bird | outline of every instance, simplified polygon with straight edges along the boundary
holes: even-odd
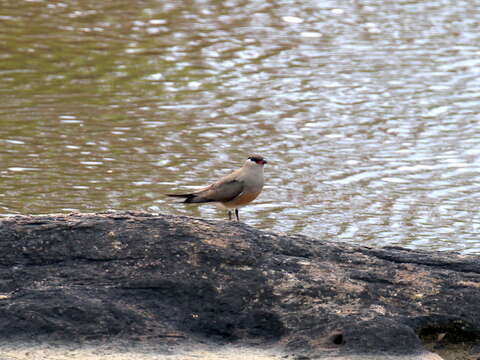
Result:
[[[212,184],[194,192],[181,194],[166,194],[170,197],[184,198],[183,203],[204,203],[213,202],[228,210],[228,217],[231,222],[233,209],[237,220],[240,221],[239,216],[239,208],[244,206],[256,199],[262,191],[264,183],[264,166],[267,162],[261,155],[252,155],[247,158],[242,167],[223,177]]]

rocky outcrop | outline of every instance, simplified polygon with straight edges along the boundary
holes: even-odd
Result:
[[[259,231],[242,223],[204,220],[177,216],[136,213],[84,214],[10,217],[0,220],[0,339],[5,340],[52,340],[81,341],[92,338],[124,338],[145,341],[180,343],[187,341],[230,343],[263,346],[279,345],[298,359],[351,354],[423,354],[426,347],[439,352],[457,345],[470,356],[480,351],[480,257],[438,252],[414,251],[396,247],[374,248]]]

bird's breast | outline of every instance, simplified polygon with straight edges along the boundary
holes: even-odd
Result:
[[[222,203],[222,205],[228,208],[236,208],[247,205],[249,203],[257,198],[261,191],[261,189],[257,191],[243,192],[232,200],[227,202]]]

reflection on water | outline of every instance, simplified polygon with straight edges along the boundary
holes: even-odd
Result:
[[[5,0],[0,15],[0,145],[0,214],[137,209],[215,218],[225,218],[225,213],[211,206],[189,207],[173,203],[161,195],[173,189],[204,185],[240,165],[251,151],[268,157],[266,189],[258,201],[243,210],[243,220],[259,228],[307,234],[317,238],[377,245],[396,245],[480,253],[478,202],[480,170],[480,57],[477,1],[458,1],[309,1],[211,0],[190,2],[176,1],[75,1],[65,2]]]

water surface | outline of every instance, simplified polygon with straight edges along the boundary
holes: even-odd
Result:
[[[268,157],[266,189],[255,204],[240,211],[243,221],[258,228],[313,236],[317,238],[374,245],[390,245],[480,253],[478,202],[480,198],[480,14],[476,0],[386,1],[265,1],[255,0],[153,1],[3,1],[0,16],[0,214],[119,210],[142,210],[220,219],[227,215],[213,206],[185,207],[163,197],[163,193],[205,185],[239,166],[252,151]]]

